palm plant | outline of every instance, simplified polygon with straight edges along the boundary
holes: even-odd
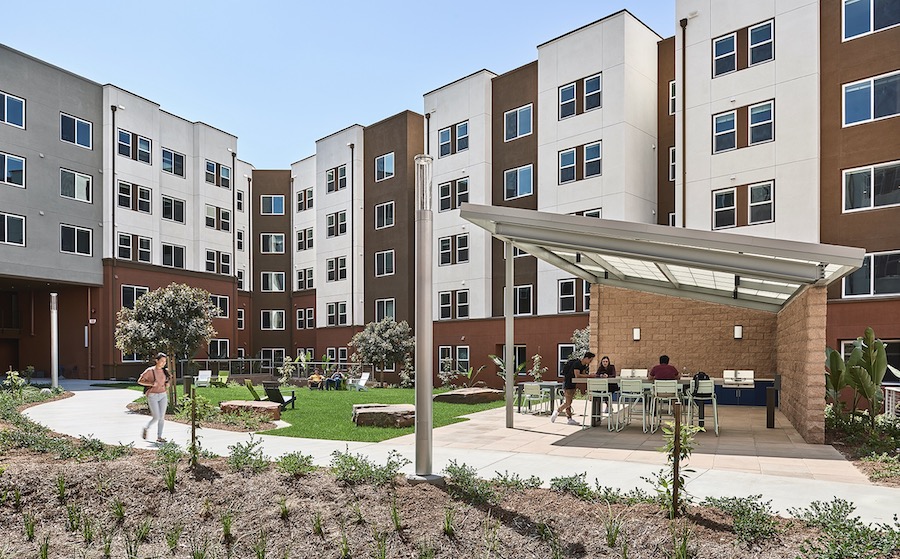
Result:
[[[849,386],[854,390],[854,394],[851,413],[856,413],[861,397],[868,402],[868,418],[870,427],[874,428],[876,415],[880,410],[883,399],[881,385],[888,367],[895,374],[900,374],[897,369],[888,364],[885,343],[875,337],[873,329],[869,326],[864,335],[853,342],[853,348],[846,360],[842,359],[840,353],[830,347],[826,349],[827,366],[826,381],[827,396],[832,400],[836,408],[840,410],[839,400],[840,392],[844,387]]]

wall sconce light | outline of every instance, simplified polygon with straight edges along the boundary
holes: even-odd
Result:
[[[640,341],[641,337],[641,330],[639,327],[635,327],[634,329],[633,327],[633,340],[636,341]]]
[[[734,339],[742,339],[743,337],[743,326],[741,325],[735,325],[734,327],[734,331],[733,333]]]

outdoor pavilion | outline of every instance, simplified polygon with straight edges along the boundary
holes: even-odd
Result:
[[[824,443],[826,286],[861,266],[865,249],[765,238],[718,231],[705,231],[468,203],[461,206],[460,216],[506,243],[506,361],[510,361],[514,343],[512,311],[513,275],[512,246],[591,284],[591,349],[626,367],[654,364],[661,353],[671,355],[674,363],[721,377],[723,369],[753,369],[765,376],[780,375],[779,408],[808,443]],[[507,427],[513,427],[512,373],[507,378]]]

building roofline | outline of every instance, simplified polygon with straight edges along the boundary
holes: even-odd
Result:
[[[495,76],[494,78],[503,77],[523,69],[529,66],[538,64],[538,60],[536,59],[509,70],[501,74]]]
[[[406,115],[414,115],[424,119],[424,115],[420,114],[408,109],[406,109],[395,114],[384,118],[369,125],[364,128],[369,128],[383,123],[389,120],[397,118]]]
[[[317,156],[314,152],[313,154],[309,155],[291,163],[291,165],[297,164]]]
[[[18,50],[3,43],[0,43],[0,47],[28,59],[59,71],[99,87],[103,87],[100,83],[75,73],[71,71],[26,53]]]
[[[316,144],[317,143],[331,137],[351,129],[355,127],[359,127],[364,129],[365,127],[357,123],[355,123],[344,128],[331,133],[316,140]]]
[[[446,84],[427,92],[423,94],[423,98],[424,97],[445,88],[472,77],[483,72],[491,73],[494,78],[498,75],[494,72],[483,68],[472,73],[468,75],[464,76]]]
[[[653,33],[660,39],[663,38],[654,30],[626,8],[620,10],[597,20],[567,32],[559,36],[537,45],[538,49],[548,44],[604,21],[618,16],[624,13],[629,15]]]

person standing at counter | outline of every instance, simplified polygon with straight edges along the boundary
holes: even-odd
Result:
[[[563,387],[565,398],[565,403],[555,410],[551,416],[551,422],[555,422],[560,413],[565,410],[570,425],[579,425],[579,422],[575,421],[572,416],[572,402],[574,398],[576,389],[576,385],[574,381],[575,376],[586,376],[584,373],[595,356],[593,352],[587,351],[582,358],[573,358],[568,360],[564,366],[562,374],[564,378],[563,383]]]

